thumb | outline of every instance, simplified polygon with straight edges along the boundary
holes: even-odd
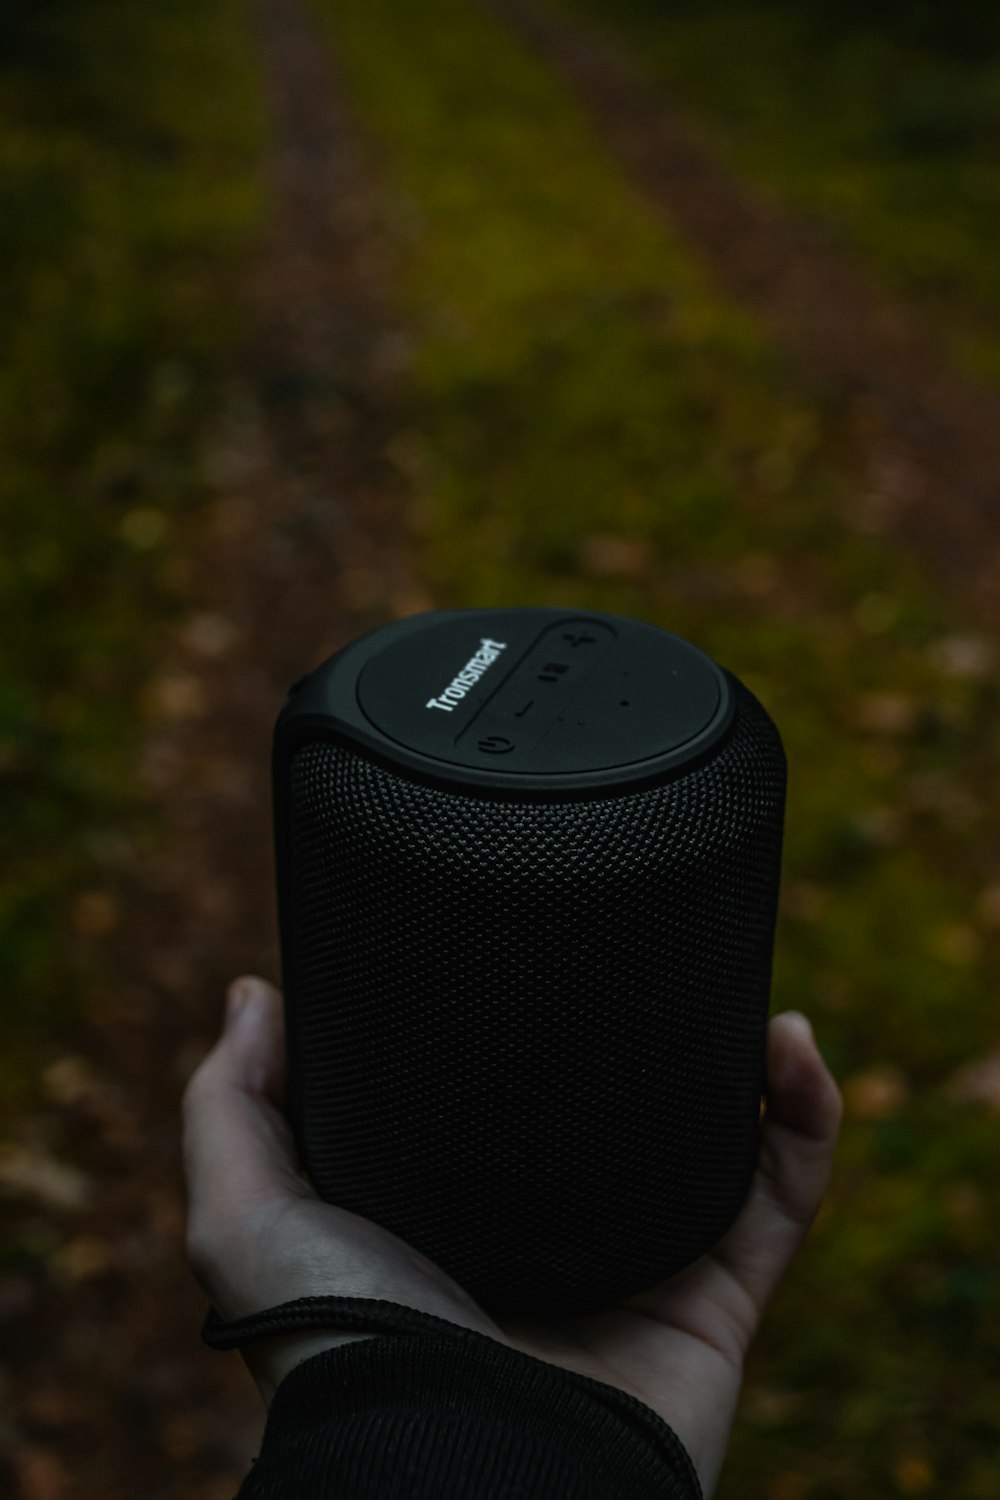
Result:
[[[261,978],[247,977],[235,981],[229,991],[224,1032],[189,1080],[182,1103],[183,1157],[188,1194],[190,1230],[196,1237],[214,1227],[231,1224],[247,1209],[291,1192],[300,1197],[312,1195],[299,1173],[293,1135],[281,1107],[284,1088],[284,1024],[281,993]]]
[[[767,1097],[758,1169],[748,1198],[737,1220],[711,1253],[743,1286],[758,1318],[815,1219],[831,1173],[843,1109],[839,1090],[817,1047],[808,1020],[800,1012],[788,1011],[773,1018],[768,1026]]]

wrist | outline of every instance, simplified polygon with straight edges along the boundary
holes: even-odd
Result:
[[[316,1331],[284,1336],[262,1344],[252,1345],[242,1350],[242,1356],[264,1402],[265,1406],[269,1408],[279,1385],[298,1365],[315,1356],[343,1345],[373,1338],[385,1338],[385,1334],[377,1332],[356,1332]]]

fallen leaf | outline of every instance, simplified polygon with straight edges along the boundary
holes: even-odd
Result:
[[[54,1382],[44,1381],[29,1391],[22,1399],[22,1409],[33,1421],[56,1429],[67,1424],[74,1414],[74,1403],[72,1397],[65,1388]]]
[[[946,676],[958,679],[974,680],[990,676],[995,667],[996,653],[992,643],[982,637],[970,635],[953,635],[938,641],[930,650],[931,659]]]
[[[111,1264],[106,1243],[93,1235],[85,1235],[74,1238],[58,1248],[49,1259],[55,1273],[72,1282],[79,1282],[104,1273]]]
[[[356,610],[380,607],[384,602],[384,579],[376,570],[359,565],[342,568],[337,577],[337,596],[350,608]]]
[[[389,602],[390,611],[394,618],[403,618],[412,614],[427,612],[435,608],[435,602],[431,596],[411,585],[403,587],[392,596]]]
[[[225,655],[232,650],[241,638],[241,632],[231,620],[217,613],[203,612],[189,618],[180,631],[181,643],[195,654],[209,658],[217,658]]]
[[[954,1073],[945,1085],[945,1092],[958,1101],[984,1104],[993,1113],[1000,1114],[1000,1049],[987,1057],[968,1063]]]
[[[22,1276],[9,1275],[0,1278],[0,1325],[20,1316],[31,1309],[34,1299],[34,1287],[31,1281]]]
[[[904,1495],[918,1495],[924,1493],[934,1482],[934,1472],[925,1459],[912,1455],[904,1455],[896,1461],[894,1476],[897,1485]]]
[[[870,692],[857,695],[848,706],[849,717],[855,726],[866,732],[893,737],[905,737],[912,734],[920,719],[921,706],[918,700],[906,694]]]
[[[213,922],[222,922],[235,917],[240,911],[239,897],[232,887],[210,879],[207,875],[203,882],[189,893],[192,906],[200,915]]]
[[[808,1488],[808,1482],[806,1476],[797,1471],[787,1471],[775,1477],[767,1490],[768,1500],[803,1500]]]
[[[911,806],[940,814],[950,824],[960,826],[972,821],[980,810],[977,800],[947,772],[938,771],[917,774],[909,778],[906,784],[906,796]]]
[[[86,1207],[91,1200],[93,1184],[81,1171],[38,1150],[4,1143],[0,1148],[0,1187],[12,1196],[27,1198],[50,1208],[62,1210],[76,1210]]]
[[[925,945],[930,953],[952,964],[963,967],[974,963],[979,955],[980,947],[978,937],[972,928],[962,923],[947,923],[936,927],[928,934]]]
[[[809,922],[816,921],[824,915],[830,904],[830,892],[821,886],[802,880],[785,882],[782,888],[781,895],[782,910],[794,918]]]
[[[978,920],[988,927],[993,928],[1000,928],[1000,883],[989,887],[982,891],[975,904],[975,914]]]
[[[953,1223],[961,1229],[975,1231],[983,1226],[985,1214],[985,1205],[983,1193],[975,1183],[962,1181],[950,1184],[944,1191],[943,1200],[947,1212]]]
[[[174,675],[155,680],[148,685],[143,695],[143,704],[149,716],[155,719],[172,721],[199,716],[203,711],[205,706],[203,689],[200,680],[190,675]]]
[[[55,1455],[37,1446],[22,1443],[14,1448],[12,1456],[16,1469],[21,1493],[25,1500],[63,1500],[69,1493],[69,1475]]]
[[[887,1065],[857,1074],[845,1080],[843,1087],[845,1110],[848,1115],[861,1120],[882,1120],[895,1117],[905,1104],[909,1096],[909,1085],[901,1069],[893,1065]]]
[[[120,523],[119,532],[123,540],[137,550],[144,551],[153,549],[162,541],[166,532],[167,522],[163,512],[151,507],[139,507],[127,512]]]
[[[797,1393],[788,1391],[765,1388],[754,1388],[746,1391],[743,1406],[745,1418],[758,1425],[768,1426],[782,1423],[800,1409],[801,1401]]]
[[[860,627],[872,633],[880,633],[891,628],[899,617],[899,604],[892,596],[876,592],[864,595],[855,608],[854,615]]]
[[[176,747],[159,739],[151,739],[141,754],[138,768],[141,784],[151,792],[162,793],[175,785],[183,770],[183,763]]]
[[[871,808],[860,814],[854,819],[854,826],[868,844],[879,847],[889,847],[899,842],[903,831],[903,819],[899,810],[888,805]]]
[[[76,932],[83,937],[103,937],[116,928],[120,919],[120,909],[117,901],[109,892],[98,890],[92,890],[81,893],[74,902],[71,913],[71,921]]]
[[[753,598],[766,599],[775,593],[781,581],[781,570],[776,560],[772,555],[758,551],[743,555],[735,565],[734,570],[743,592]]]
[[[54,1103],[64,1106],[70,1106],[91,1098],[101,1086],[91,1065],[83,1056],[69,1055],[55,1061],[43,1071],[42,1082],[44,1093]]]
[[[205,1448],[207,1436],[203,1416],[196,1412],[180,1412],[168,1416],[162,1423],[160,1429],[160,1441],[169,1458],[176,1462],[192,1459]]]
[[[593,534],[583,539],[580,548],[580,562],[584,570],[592,574],[611,577],[635,577],[647,570],[652,560],[652,551],[648,543],[641,539],[604,534]]]

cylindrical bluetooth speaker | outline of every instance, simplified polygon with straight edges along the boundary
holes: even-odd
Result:
[[[355,640],[294,686],[276,724],[273,763],[278,898],[288,1055],[287,1106],[303,1164],[319,1196],[383,1225],[437,1263],[494,1315],[594,1311],[666,1278],[712,1247],[738,1214],[755,1172],[787,771],[779,734],[764,708],[740,681],[687,641],[643,622],[605,613],[540,607],[430,612],[394,622]]]

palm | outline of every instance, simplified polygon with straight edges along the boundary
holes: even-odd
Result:
[[[707,1494],[715,1484],[714,1457],[723,1453],[739,1395],[743,1352],[753,1331],[750,1322],[741,1323],[735,1309],[749,1317],[749,1299],[713,1254],[649,1292],[624,1299],[616,1308],[554,1320],[527,1318],[494,1320],[442,1269],[382,1226],[342,1208],[317,1201],[301,1182],[298,1193],[263,1202],[244,1220],[239,1241],[245,1252],[220,1258],[230,1274],[215,1272],[214,1303],[223,1315],[237,1315],[241,1308],[270,1306],[294,1295],[319,1295],[330,1291],[331,1260],[336,1266],[337,1289],[350,1295],[416,1306],[446,1320],[490,1336],[536,1358],[623,1390],[657,1413],[678,1434],[698,1470]],[[327,1331],[291,1336],[262,1351],[249,1349],[245,1356],[267,1397],[293,1365],[320,1349],[366,1335]]]
[[[525,1318],[492,1320],[445,1271],[382,1226],[344,1209],[318,1201],[305,1191],[302,1196],[261,1205],[253,1225],[244,1224],[242,1241],[248,1252],[244,1265],[234,1264],[240,1300],[262,1308],[284,1300],[292,1287],[299,1296],[329,1292],[331,1249],[336,1246],[337,1282],[350,1285],[352,1295],[418,1305],[440,1317],[505,1342],[527,1354],[623,1390],[654,1410],[678,1432],[690,1450],[697,1448],[695,1411],[712,1410],[723,1432],[728,1429],[740,1387],[742,1356],[753,1329],[733,1322],[732,1305],[740,1295],[726,1269],[710,1255],[650,1292],[624,1299],[619,1305],[597,1312],[552,1320]],[[301,1360],[306,1346],[291,1338],[285,1345],[282,1369]],[[308,1340],[308,1345],[325,1346],[356,1336],[324,1333]],[[225,1312],[225,1288],[216,1288],[216,1303]],[[729,1307],[722,1294],[728,1287]]]
[[[713,1455],[722,1453],[738,1400],[746,1341],[717,1300],[712,1284],[717,1274],[726,1274],[708,1258],[659,1286],[655,1291],[626,1299],[616,1306],[597,1312],[560,1320],[558,1325],[526,1319],[503,1323],[504,1334],[517,1349],[600,1382],[620,1388],[657,1413],[681,1438],[698,1470],[707,1494],[714,1484]]]
[[[678,1434],[696,1466],[706,1495],[714,1489],[739,1396],[744,1357],[768,1302],[817,1211],[829,1175],[841,1111],[840,1095],[817,1050],[800,1048],[786,1026],[776,1031],[772,1022],[769,1054],[770,1092],[758,1170],[740,1216],[714,1249],[684,1270],[651,1289],[625,1298],[613,1308],[551,1324],[525,1318],[505,1325],[504,1333],[518,1349],[623,1389],[659,1414]]]
[[[618,1385],[671,1421],[676,1415],[676,1396],[693,1382],[703,1389],[711,1382],[721,1396],[729,1386],[738,1391],[742,1358],[735,1350],[731,1354],[716,1342],[711,1331],[712,1311],[702,1319],[689,1308],[683,1326],[622,1303],[615,1307],[561,1321],[557,1326],[523,1319],[501,1325],[508,1342],[523,1351],[605,1383]]]
[[[255,1020],[228,1030],[189,1082],[185,1098],[185,1163],[189,1189],[188,1252],[192,1267],[222,1318],[231,1319],[298,1297],[330,1293],[404,1304],[507,1343],[521,1352],[622,1390],[656,1413],[675,1431],[693,1461],[706,1496],[714,1490],[739,1394],[743,1358],[764,1308],[816,1213],[829,1175],[841,1114],[840,1094],[801,1018],[777,1017],[769,1026],[767,1109],[758,1171],[737,1221],[710,1253],[658,1286],[599,1312],[547,1321],[526,1317],[496,1322],[440,1267],[384,1227],[343,1208],[320,1201],[297,1166],[291,1131],[284,1113],[284,1040],[280,993],[264,985]],[[299,1361],[333,1345],[371,1335],[319,1329],[251,1345],[244,1354],[268,1403],[281,1380]]]

